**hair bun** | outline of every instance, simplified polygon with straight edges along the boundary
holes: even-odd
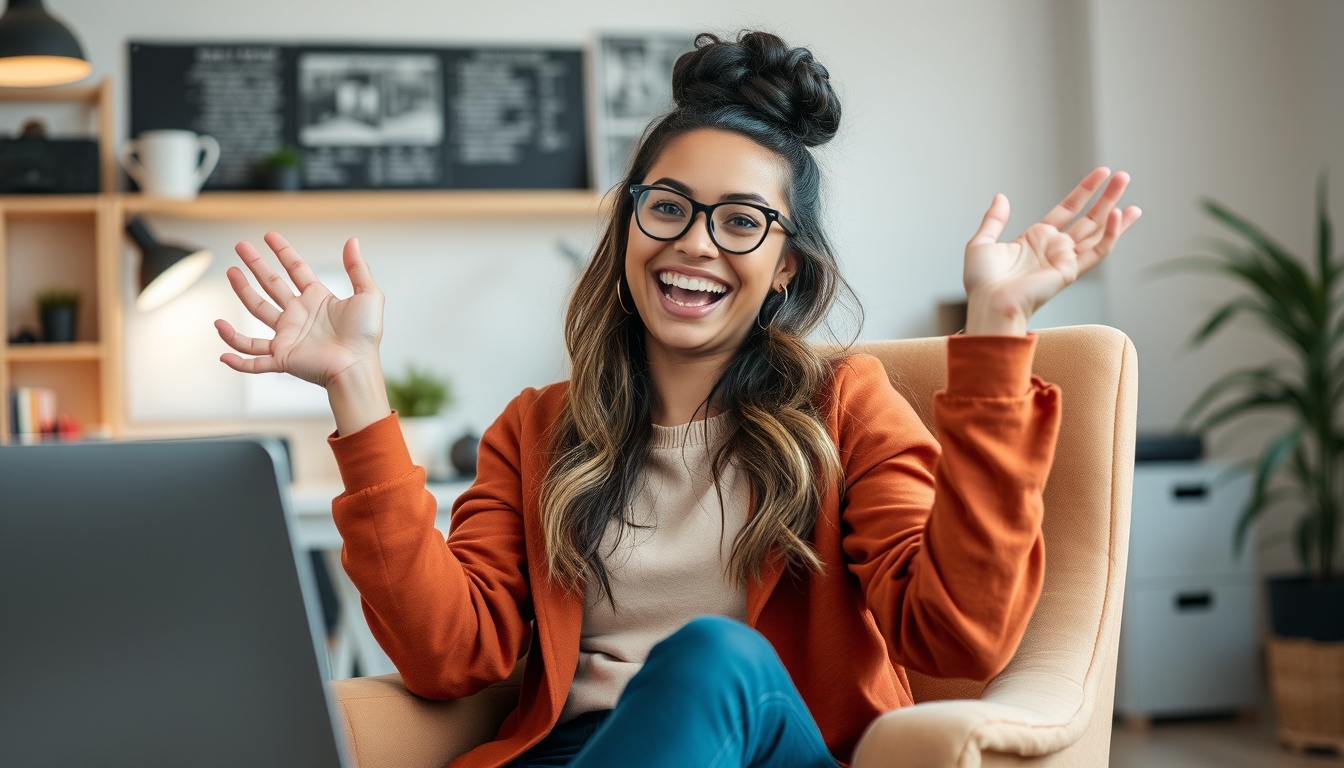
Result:
[[[760,118],[775,124],[807,146],[818,146],[832,139],[838,130],[841,113],[840,103],[830,83],[828,70],[805,48],[792,48],[778,36],[767,32],[745,31],[735,41],[727,41],[707,32],[697,36],[694,50],[681,56],[675,64],[672,81],[673,97],[679,110],[738,105],[747,108]]]

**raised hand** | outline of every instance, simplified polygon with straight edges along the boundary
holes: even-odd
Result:
[[[248,241],[238,243],[235,249],[271,301],[255,292],[240,268],[232,267],[226,272],[231,286],[250,314],[275,331],[274,339],[246,337],[221,318],[214,323],[219,335],[231,348],[251,358],[225,352],[220,361],[243,373],[284,372],[326,388],[342,435],[358,429],[388,414],[378,350],[382,333],[383,293],[378,289],[353,237],[344,245],[343,262],[355,292],[349,299],[337,299],[283,237],[273,231],[264,238],[299,292],[298,296]]]
[[[1009,219],[1009,202],[1003,194],[996,195],[979,228],[966,247],[963,279],[968,299],[967,334],[1021,335],[1032,314],[1077,278],[1101,262],[1113,248],[1118,238],[1142,215],[1135,205],[1122,209],[1116,207],[1130,180],[1124,171],[1112,175],[1108,168],[1099,168],[1091,172],[1050,212],[1011,243],[997,242]],[[1090,209],[1083,213],[1084,205],[1109,176],[1110,181]]]

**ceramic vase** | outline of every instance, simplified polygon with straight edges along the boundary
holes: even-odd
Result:
[[[399,417],[399,421],[405,441],[413,463],[424,468],[431,479],[444,479],[450,474],[448,464],[448,448],[451,434],[449,422],[441,416],[430,417]]]

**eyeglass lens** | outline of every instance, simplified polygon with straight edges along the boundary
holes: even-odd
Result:
[[[725,204],[713,208],[710,224],[710,235],[714,242],[725,251],[740,254],[754,250],[762,243],[769,230],[770,222],[765,213],[749,205]],[[669,240],[680,238],[689,228],[693,210],[692,202],[684,196],[668,190],[643,190],[636,199],[636,222],[646,234],[656,239]]]

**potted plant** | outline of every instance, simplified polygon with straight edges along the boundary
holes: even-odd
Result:
[[[452,401],[451,383],[445,378],[437,377],[427,370],[422,370],[413,365],[407,365],[405,377],[388,377],[386,387],[391,407],[398,412],[399,421],[413,462],[423,467],[430,478],[438,479],[449,476],[448,462],[449,424],[439,415]]]
[[[50,289],[39,293],[36,297],[42,331],[43,341],[50,343],[67,343],[75,341],[79,300],[78,292],[65,289]]]
[[[301,152],[295,146],[285,145],[265,156],[261,161],[261,166],[265,175],[265,179],[271,189],[289,192],[293,192],[299,190],[301,186],[300,172],[303,165],[303,158]]]
[[[1317,190],[1315,263],[1297,257],[1256,226],[1218,203],[1206,199],[1203,209],[1237,236],[1235,242],[1217,242],[1217,255],[1182,259],[1176,266],[1209,271],[1237,279],[1248,291],[1217,308],[1194,334],[1193,343],[1199,345],[1236,317],[1248,316],[1283,343],[1292,359],[1232,371],[1209,386],[1189,408],[1183,422],[1201,431],[1252,413],[1273,412],[1288,417],[1287,429],[1267,441],[1254,465],[1252,494],[1237,523],[1234,547],[1242,551],[1251,523],[1274,506],[1289,505],[1299,513],[1290,537],[1303,574],[1266,579],[1273,635],[1268,642],[1270,679],[1278,708],[1280,740],[1297,747],[1324,746],[1344,750],[1344,558],[1340,541],[1344,522],[1344,361],[1344,303],[1339,292],[1344,281],[1344,256],[1333,256],[1332,227],[1328,214],[1324,176]]]

